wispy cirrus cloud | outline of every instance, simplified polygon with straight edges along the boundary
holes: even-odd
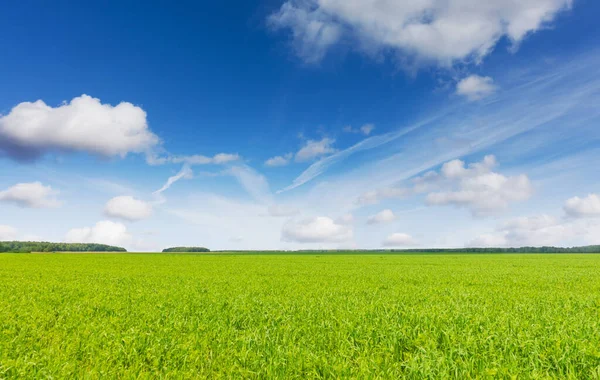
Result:
[[[189,179],[193,178],[193,172],[188,164],[184,164],[180,170],[176,175],[169,177],[163,186],[159,189],[153,192],[153,195],[158,198],[158,202],[161,203],[165,201],[164,196],[163,198],[162,193],[168,189],[176,182],[182,179]]]
[[[237,153],[233,154],[229,153],[219,153],[211,157],[203,155],[169,155],[171,154],[161,155],[153,153],[147,155],[147,162],[151,165],[161,165],[169,163],[174,164],[179,164],[183,163],[189,165],[210,165],[208,164],[221,165],[231,163],[241,160],[241,156]]]
[[[501,78],[503,91],[497,94],[492,101],[485,100],[476,105],[461,102],[451,104],[435,113],[427,119],[407,126],[400,127],[395,131],[369,137],[352,146],[315,162],[279,192],[286,192],[307,184],[359,153],[362,159],[360,166],[352,166],[342,174],[338,171],[335,176],[351,179],[354,187],[362,193],[377,188],[390,187],[452,159],[487,150],[502,144],[522,145],[537,151],[542,158],[547,152],[544,147],[558,142],[558,136],[570,143],[562,144],[561,151],[600,139],[600,133],[592,121],[600,117],[600,110],[591,106],[596,101],[600,101],[600,81],[596,73],[600,58],[600,52],[591,52],[566,63],[550,65],[534,65],[535,69],[522,70]],[[513,151],[516,155],[525,154],[527,149]],[[362,185],[356,186],[359,181]]]

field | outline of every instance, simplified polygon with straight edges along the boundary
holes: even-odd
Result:
[[[264,255],[0,254],[0,378],[203,378],[441,378],[600,378],[600,255]]]

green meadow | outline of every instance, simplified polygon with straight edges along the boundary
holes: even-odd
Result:
[[[579,378],[600,379],[600,255],[561,254],[419,255],[240,255],[101,254],[0,254],[0,378],[298,378],[418,379],[462,378]]]

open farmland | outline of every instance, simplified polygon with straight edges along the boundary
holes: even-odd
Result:
[[[0,254],[0,378],[137,377],[331,378],[336,377],[373,378],[458,378],[495,376],[501,378],[600,378],[600,255],[264,255]]]

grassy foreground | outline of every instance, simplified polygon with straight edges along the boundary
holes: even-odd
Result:
[[[134,378],[193,378],[197,377],[254,378],[487,378],[600,378],[600,255],[266,255],[133,255],[127,254],[77,255],[34,255],[0,254],[0,378]]]

